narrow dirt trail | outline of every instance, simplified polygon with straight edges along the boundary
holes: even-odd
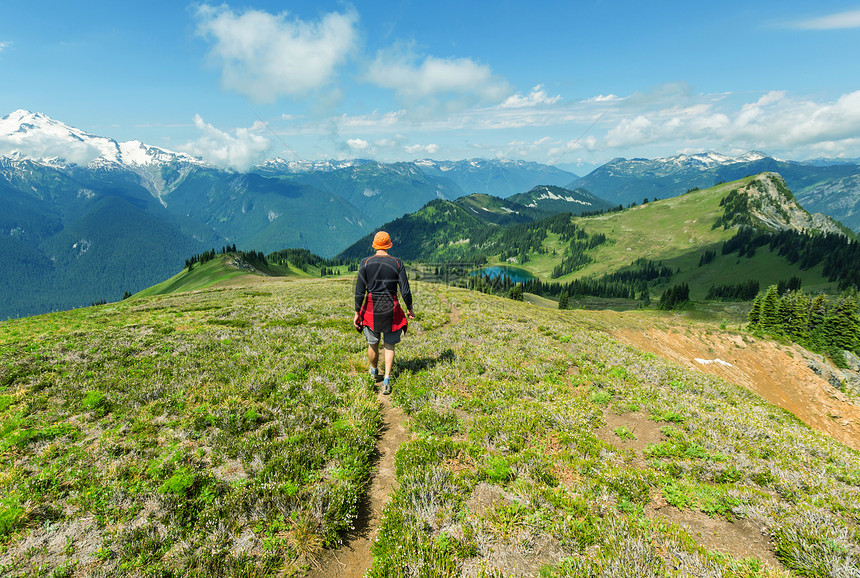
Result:
[[[445,325],[455,325],[460,323],[460,313],[458,308],[451,303],[443,293],[439,293],[438,296],[440,300],[449,310],[449,321]]]
[[[307,575],[313,578],[335,577],[340,578],[361,578],[371,566],[373,559],[370,548],[377,534],[382,516],[382,510],[389,496],[396,486],[396,479],[394,465],[394,456],[400,445],[410,438],[405,426],[406,416],[400,408],[391,405],[390,396],[379,395],[382,408],[382,425],[377,446],[377,460],[369,488],[360,506],[355,530],[346,536],[345,543],[338,549],[327,553],[320,562],[319,567],[314,569]]]
[[[409,434],[405,426],[406,414],[398,407],[392,406],[390,397],[380,394],[378,396],[382,409],[382,424],[377,444],[375,470],[368,489],[359,507],[359,513],[354,530],[345,537],[344,544],[338,549],[325,553],[317,565],[306,575],[310,578],[362,578],[372,565],[373,559],[370,549],[377,535],[382,517],[382,510],[390,495],[397,485],[394,462],[395,454],[400,445],[409,440]],[[449,309],[449,321],[444,325],[454,325],[460,322],[459,310],[442,293],[438,293],[439,300]]]

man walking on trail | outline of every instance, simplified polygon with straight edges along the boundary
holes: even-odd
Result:
[[[354,326],[363,333],[368,343],[369,370],[374,379],[378,379],[379,346],[380,338],[384,344],[385,374],[383,380],[383,393],[387,395],[391,393],[390,376],[394,360],[395,346],[400,340],[401,334],[407,330],[408,323],[397,297],[398,285],[410,319],[414,319],[415,315],[412,308],[412,297],[404,265],[401,260],[388,254],[387,250],[394,246],[388,233],[381,231],[375,235],[372,247],[377,250],[375,254],[363,260],[359,268],[355,290],[355,309]]]

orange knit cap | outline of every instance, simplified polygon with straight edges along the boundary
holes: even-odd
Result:
[[[374,249],[381,250],[385,250],[391,248],[393,244],[388,233],[384,231],[380,231],[375,234],[372,246]]]

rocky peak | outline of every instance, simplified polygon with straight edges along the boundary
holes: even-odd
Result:
[[[784,180],[778,173],[766,172],[758,175],[745,187],[738,192],[748,195],[748,208],[750,216],[767,227],[779,231],[791,229],[800,232],[817,232],[831,234],[843,234],[838,225],[833,219],[820,213],[811,214],[800,206],[794,196],[786,185]]]

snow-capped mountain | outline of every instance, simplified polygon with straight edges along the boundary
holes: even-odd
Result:
[[[577,178],[575,174],[548,165],[527,161],[504,159],[469,159],[458,161],[438,161],[430,159],[423,159],[412,162],[426,174],[452,180],[467,194],[481,193],[503,198],[529,190],[537,185],[547,185],[562,186]]]
[[[697,154],[681,154],[670,157],[650,159],[642,158],[617,158],[599,167],[584,177],[568,184],[567,188],[583,187],[602,198],[626,205],[632,202],[640,202],[647,198],[665,198],[679,195],[691,188],[704,188],[712,186],[718,182],[732,180],[765,171],[780,172],[780,164],[787,164],[755,150],[738,156],[731,156],[711,151]]]
[[[375,161],[360,159],[333,160],[317,161],[312,161],[300,160],[288,161],[280,157],[276,157],[262,162],[256,168],[262,172],[275,172],[296,174],[316,172],[330,172],[362,165]]]
[[[702,170],[707,170],[719,166],[753,162],[768,158],[767,154],[757,151],[751,151],[735,157],[728,156],[714,151],[694,154],[681,154],[670,157],[653,159],[653,162],[679,167],[690,168],[699,168]]]
[[[615,158],[597,169],[582,179],[584,181],[596,173],[617,176],[655,177],[679,175],[685,173],[697,173],[711,171],[726,167],[730,167],[765,161],[773,161],[777,160],[761,152],[753,151],[734,157],[711,151],[706,153],[692,154],[681,154],[669,157],[652,159],[642,158]]]
[[[103,167],[115,164],[130,168],[169,164],[178,162],[199,165],[204,165],[202,160],[187,154],[175,152],[148,145],[136,140],[121,143],[107,137],[94,135],[51,118],[43,114],[22,110],[18,110],[0,119],[0,155],[16,159],[25,159],[58,166],[74,165],[94,167]]]

